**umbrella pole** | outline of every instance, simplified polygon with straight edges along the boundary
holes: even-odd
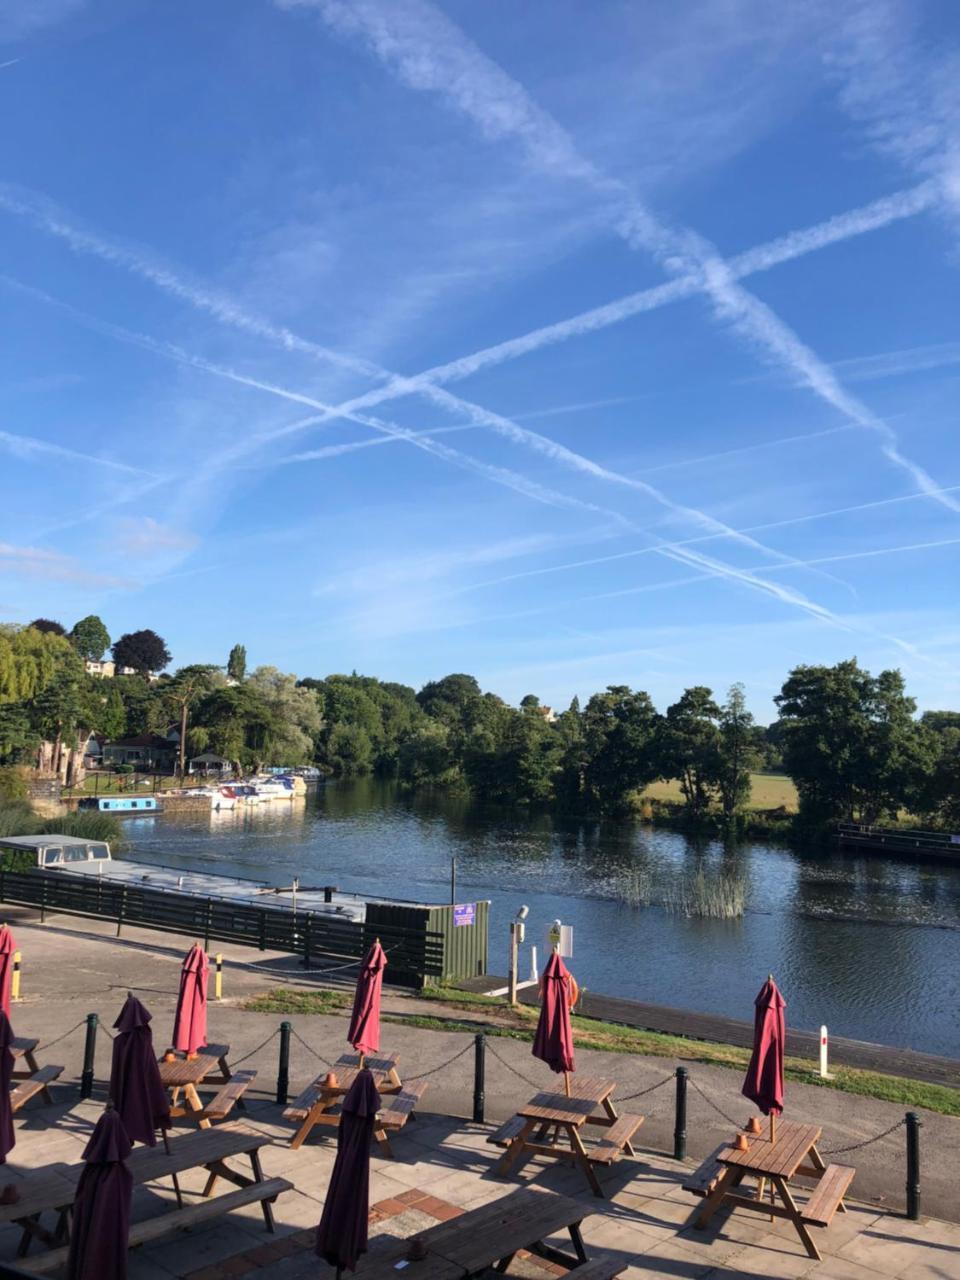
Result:
[[[770,1141],[771,1145],[775,1144],[776,1138],[776,1132],[775,1113],[771,1110],[770,1117]]]
[[[564,1071],[565,1096],[569,1098],[570,1096],[570,1086],[569,1073],[566,1071]]]

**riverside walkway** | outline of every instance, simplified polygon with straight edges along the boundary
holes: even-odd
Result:
[[[16,1034],[39,1038],[44,1060],[64,1065],[64,1073],[52,1090],[55,1102],[76,1102],[84,1047],[84,1014],[96,1012],[105,1031],[98,1037],[94,1079],[100,1085],[109,1072],[110,1046],[106,1035],[129,988],[134,989],[152,1011],[158,1049],[171,1032],[182,958],[194,940],[131,928],[118,940],[110,923],[55,916],[39,927],[34,910],[11,909],[7,917],[23,953],[23,1002],[13,1006],[12,1019]],[[280,1020],[292,1022],[289,1082],[291,1098],[343,1051],[350,1007],[326,1015],[297,1013],[296,998],[330,982],[322,975],[305,974],[293,958],[237,946],[225,948],[224,1001],[210,1004],[210,1035],[232,1045],[231,1065],[258,1071],[253,1095],[265,1101],[276,1092]],[[823,1127],[825,1154],[856,1165],[855,1197],[880,1209],[903,1210],[906,1184],[904,1105],[793,1082],[789,1087],[789,1119]],[[429,1111],[459,1125],[472,1117],[474,1035],[486,1026],[483,1006],[469,1013],[385,988],[383,1006],[391,1048],[401,1055],[404,1079],[429,1079]],[[578,1051],[578,1067],[583,1073],[617,1080],[619,1099],[645,1117],[641,1145],[650,1156],[670,1160],[674,1147],[675,1059],[584,1049]],[[741,1072],[688,1060],[690,1074],[687,1155],[697,1164],[744,1122],[751,1109],[740,1094]],[[552,1079],[546,1068],[531,1058],[529,1041],[490,1035],[486,1042],[486,1121],[503,1122]],[[922,1212],[960,1222],[955,1173],[960,1161],[960,1119],[922,1109]],[[256,1012],[239,1006],[247,997],[272,990],[284,992],[285,1011]],[[18,1129],[43,1122],[43,1109],[25,1111]],[[430,1030],[416,1024],[424,1015],[446,1027]]]
[[[662,1006],[586,991],[576,1009],[579,1015],[643,1030],[748,1048],[753,1046],[753,1023],[717,1015]],[[960,1061],[907,1049],[892,1047],[830,1035],[830,1064],[877,1072],[960,1089]],[[815,1064],[819,1061],[819,1033],[787,1028],[787,1053]],[[506,979],[488,976],[469,980],[461,985],[473,991],[500,990],[506,985]],[[534,1005],[538,1002],[537,987],[522,987],[517,994],[522,1003]]]

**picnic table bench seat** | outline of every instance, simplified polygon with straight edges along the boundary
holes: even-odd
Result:
[[[294,1189],[294,1183],[279,1177],[264,1180],[214,1198],[202,1201],[130,1226],[128,1244],[130,1248],[154,1242],[215,1220],[227,1213],[254,1203],[273,1203],[282,1192]],[[30,1274],[46,1274],[60,1270],[67,1262],[69,1249],[68,1245],[18,1262],[19,1269]]]
[[[699,1197],[706,1197],[714,1191],[718,1181],[725,1168],[719,1161],[718,1156],[730,1144],[722,1143],[704,1160],[698,1168],[690,1173],[682,1183],[682,1189]]]
[[[519,1115],[515,1115],[509,1119],[497,1130],[487,1138],[486,1142],[506,1148],[521,1132],[525,1126],[525,1118]]]
[[[201,1112],[196,1113],[195,1118],[220,1121],[226,1119],[235,1105],[239,1105],[243,1095],[257,1077],[257,1071],[252,1069],[234,1072],[233,1076],[203,1108]]]
[[[46,1102],[52,1102],[48,1088],[49,1084],[58,1079],[64,1070],[64,1066],[52,1065],[47,1065],[40,1068],[28,1078],[21,1079],[10,1092],[10,1103],[12,1112],[16,1113],[20,1110],[35,1096],[42,1093]]]
[[[645,1117],[637,1114],[623,1113],[602,1132],[596,1146],[589,1151],[588,1158],[592,1163],[610,1165],[617,1161],[623,1154],[634,1155],[631,1140],[644,1121]]]
[[[577,1280],[612,1280],[627,1268],[629,1262],[621,1255],[603,1251],[597,1252],[586,1263],[581,1263],[571,1270],[569,1274]]]
[[[825,1227],[830,1225],[835,1214],[839,1210],[845,1212],[842,1200],[854,1178],[856,1171],[854,1167],[837,1164],[829,1164],[824,1172],[801,1213],[802,1220],[808,1224]]]
[[[426,1080],[412,1084],[405,1084],[399,1092],[385,1097],[385,1104],[377,1115],[380,1128],[398,1130],[406,1124],[407,1120],[413,1117],[417,1103],[421,1100],[428,1086]]]
[[[304,1089],[293,1102],[284,1109],[282,1115],[285,1120],[299,1123],[305,1120],[313,1106],[322,1098],[323,1090],[319,1082],[313,1082]]]

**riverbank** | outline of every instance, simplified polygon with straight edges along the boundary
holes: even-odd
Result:
[[[128,989],[134,990],[151,1010],[156,1044],[164,1044],[172,1025],[182,959],[194,939],[130,929],[118,940],[110,924],[56,917],[39,927],[27,912],[12,908],[7,918],[24,956],[22,1004],[14,1005],[12,1022],[18,1035],[38,1036],[44,1049],[39,1060],[65,1065],[54,1099],[74,1098],[81,1069],[84,1014],[95,1011],[107,1028],[113,1024]],[[301,1001],[320,992],[321,975],[304,974],[293,957],[225,946],[224,1001],[210,1005],[210,1035],[231,1044],[231,1061],[259,1071],[254,1094],[260,1100],[271,1098],[277,1076],[278,1026],[282,1016],[293,1023],[290,1079],[291,1097],[343,1050],[349,1011],[349,985],[332,988],[340,1008],[326,1007],[323,1013],[257,1011],[244,1005],[282,987],[288,998]],[[646,1116],[639,1147],[661,1153],[673,1151],[673,1073],[682,1061],[690,1070],[688,1153],[692,1160],[702,1160],[750,1111],[740,1094],[741,1066],[706,1060],[702,1045],[689,1044],[700,1056],[638,1051],[580,1040],[578,1070],[617,1080],[617,1097],[646,1093],[634,1105]],[[473,1112],[473,1035],[489,1014],[398,992],[388,987],[384,992],[384,1047],[400,1054],[404,1076],[430,1080],[424,1111],[467,1120]],[[791,1079],[788,1094],[789,1118],[822,1125],[828,1151],[870,1142],[848,1158],[858,1169],[857,1196],[890,1206],[903,1205],[903,1129],[876,1138],[903,1119],[904,1105],[866,1096],[857,1097]],[[503,1121],[553,1078],[531,1055],[527,1041],[509,1032],[488,1042],[486,1098],[487,1120]],[[955,1170],[960,1159],[960,1120],[924,1108],[923,1210],[956,1220],[960,1214],[955,1192]],[[109,1047],[105,1038],[98,1043],[95,1076],[101,1083],[109,1069]]]

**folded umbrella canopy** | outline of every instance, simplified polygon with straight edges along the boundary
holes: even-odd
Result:
[[[385,953],[378,938],[370,948],[362,963],[356,987],[354,1004],[347,1037],[348,1041],[361,1056],[361,1066],[363,1055],[378,1051],[380,1044],[380,1007],[383,973],[387,963]]]
[[[173,1035],[173,1047],[192,1056],[207,1043],[207,998],[209,961],[199,941],[191,949],[187,955],[182,966]]]
[[[126,1280],[129,1228],[134,1177],[125,1163],[131,1152],[131,1143],[117,1111],[108,1103],[82,1155],[86,1165],[78,1180],[73,1209],[66,1280]]]
[[[16,942],[8,926],[4,924],[0,928],[0,1007],[5,1015],[9,1018],[11,1013],[11,1004],[10,1000],[13,969],[13,956],[16,949]]]
[[[571,977],[560,956],[554,951],[545,967],[541,980],[541,1008],[532,1049],[533,1055],[543,1061],[555,1072],[564,1072],[565,1088],[569,1094],[568,1073],[575,1071],[573,1039],[570,1014]]]
[[[7,1014],[0,1009],[0,1164],[5,1163],[7,1156],[16,1143],[10,1097],[14,1060],[12,1050],[13,1031]]]
[[[753,1051],[742,1088],[743,1095],[755,1103],[762,1112],[771,1117],[770,1136],[775,1141],[775,1116],[782,1113],[784,1098],[785,1002],[770,974],[755,1000],[755,1018]]]
[[[337,1152],[316,1237],[315,1252],[340,1272],[344,1266],[354,1270],[360,1255],[366,1252],[368,1237],[370,1147],[374,1124],[381,1100],[370,1071],[361,1068],[344,1098],[338,1131]]]
[[[161,1080],[150,1028],[151,1014],[137,998],[130,993],[114,1026],[118,1033],[114,1040],[109,1095],[130,1139],[151,1146],[156,1145],[156,1130],[170,1128],[170,1103]]]

